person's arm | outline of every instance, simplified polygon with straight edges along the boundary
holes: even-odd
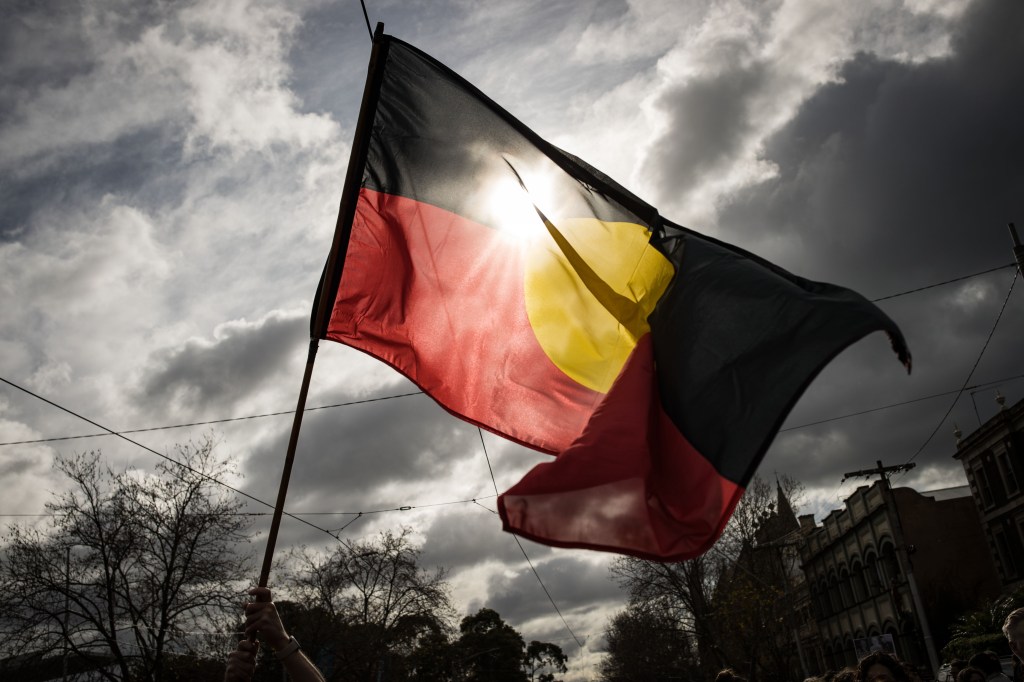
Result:
[[[279,659],[291,679],[295,682],[326,682],[325,678],[300,648],[298,644],[285,630],[275,606],[271,600],[271,591],[267,588],[257,587],[248,591],[256,600],[247,604],[245,608],[246,617],[245,632],[248,637],[253,638],[258,634]]]

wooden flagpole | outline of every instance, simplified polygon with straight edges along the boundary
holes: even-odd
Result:
[[[383,70],[382,45],[383,23],[377,23],[370,61],[341,200],[334,238],[317,296],[311,328],[311,335],[307,359],[289,440],[282,474],[258,584],[261,588],[267,586],[292,468],[319,339],[324,337],[329,318],[328,310],[335,300],[356,206],[369,144],[369,132],[375,112]]]

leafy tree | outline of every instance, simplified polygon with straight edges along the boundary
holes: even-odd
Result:
[[[296,556],[295,566],[289,574],[288,583],[294,586],[295,607],[289,626],[306,650],[319,657],[326,676],[331,680],[402,679],[411,674],[412,656],[424,638],[431,642],[446,641],[454,611],[451,605],[445,569],[424,570],[418,564],[420,550],[412,544],[409,528],[396,533],[384,531],[373,540],[339,546],[329,555],[319,555],[305,550]],[[418,664],[427,666],[422,657]]]
[[[1010,653],[1007,641],[1001,630],[1007,615],[1017,608],[1024,607],[1024,587],[1009,594],[1002,595],[985,603],[977,609],[965,614],[955,621],[951,629],[951,638],[942,651],[943,656],[948,660],[959,658],[966,660],[976,653],[986,650],[993,650],[1005,655]]]
[[[567,657],[559,646],[551,643],[534,640],[527,646],[524,659],[524,667],[529,676],[530,682],[555,682],[555,672],[565,673],[567,669]]]
[[[165,676],[171,653],[205,653],[194,633],[218,632],[217,621],[237,610],[238,593],[231,585],[246,574],[248,559],[237,551],[249,521],[238,513],[242,504],[211,481],[234,472],[230,462],[216,458],[210,438],[197,443],[176,446],[178,465],[161,461],[152,477],[133,471],[116,472],[102,464],[99,452],[57,458],[56,467],[71,485],[46,505],[52,517],[45,531],[14,526],[5,540],[5,555],[0,563],[0,584],[6,605],[0,616],[0,634],[9,653],[20,654],[36,650],[65,651],[76,659],[112,661],[98,673],[110,680],[155,680]]]
[[[700,675],[689,634],[682,629],[679,621],[662,612],[631,606],[613,617],[607,635],[607,652],[600,665],[601,681],[606,682],[657,682],[664,680],[699,679]]]
[[[461,655],[460,666],[468,682],[527,682],[528,678],[524,668],[526,649],[524,641],[519,632],[503,621],[497,612],[488,608],[482,608],[475,614],[465,617],[460,624],[460,636],[456,646]]]

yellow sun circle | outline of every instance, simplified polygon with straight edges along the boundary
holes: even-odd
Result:
[[[548,234],[530,245],[525,262],[524,284],[527,315],[539,343],[552,362],[578,383],[603,393],[608,391],[641,336],[649,331],[647,319],[672,279],[674,268],[660,252],[649,244],[650,230],[635,223],[602,221],[595,219],[567,219],[548,225]]]

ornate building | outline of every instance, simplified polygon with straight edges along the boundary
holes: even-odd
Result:
[[[998,399],[1000,411],[975,431],[963,439],[957,431],[957,451],[954,456],[963,465],[978,511],[986,542],[986,548],[998,569],[1003,590],[1010,591],[1024,586],[1024,399],[1007,409],[1001,395]]]
[[[931,668],[928,651],[937,651],[945,644],[950,623],[981,596],[995,594],[999,586],[991,562],[976,560],[987,553],[973,500],[965,487],[921,494],[909,488],[888,489],[888,480],[879,480],[868,486],[860,486],[845,502],[844,508],[831,512],[818,527],[810,516],[799,519],[806,532],[800,553],[810,595],[810,607],[817,626],[816,640],[805,653],[819,673],[855,664],[859,653],[873,642],[891,644],[900,658],[916,666]],[[911,567],[922,609],[917,609],[906,567]],[[899,547],[900,527],[906,544]]]

